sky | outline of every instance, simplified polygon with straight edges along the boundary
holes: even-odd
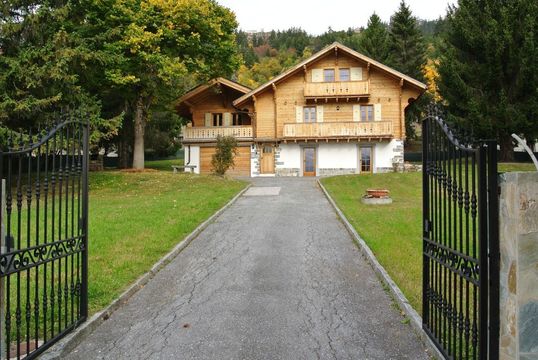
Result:
[[[216,0],[221,4],[231,9],[236,15],[240,29],[247,31],[254,30],[283,30],[292,27],[299,27],[314,35],[318,35],[326,31],[329,26],[334,30],[344,30],[350,27],[354,28],[364,26],[372,13],[376,12],[384,22],[389,22],[391,16],[398,8],[400,0],[256,0]],[[445,15],[448,4],[455,4],[457,0],[407,0],[406,2],[415,16],[419,18],[431,20]]]

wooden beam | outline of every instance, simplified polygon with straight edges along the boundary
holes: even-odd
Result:
[[[402,106],[402,102],[403,88],[404,80],[402,77],[400,81],[399,94],[399,121],[400,133],[400,137],[403,141],[405,136],[404,131],[404,127],[402,123],[402,113],[403,111]]]
[[[274,136],[276,139],[277,135],[277,121],[278,117],[277,102],[277,88],[274,82],[272,84],[273,93],[274,109]]]
[[[335,46],[334,48],[335,54],[335,64],[337,67],[338,63],[338,47]]]
[[[303,65],[304,75],[304,81],[306,84],[307,80],[307,67],[306,65],[307,64]]]

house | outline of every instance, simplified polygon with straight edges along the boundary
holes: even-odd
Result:
[[[215,150],[216,135],[233,135],[238,139],[239,147],[236,164],[231,174],[247,176],[322,176],[327,175],[387,172],[403,164],[403,141],[405,137],[405,111],[408,105],[417,99],[426,89],[426,85],[393,69],[338,43],[334,43],[252,91],[232,81],[220,78],[196,88],[178,100],[178,112],[192,121],[184,129],[183,138],[186,154],[186,163],[195,166],[194,173],[207,173],[211,171],[210,159]]]

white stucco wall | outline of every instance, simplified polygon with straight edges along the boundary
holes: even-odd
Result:
[[[188,145],[186,145],[185,148],[185,158],[184,163],[187,164],[195,166],[194,171],[191,170],[193,169],[186,168],[185,171],[188,172],[193,172],[197,174],[201,173],[200,172],[200,147],[191,145],[190,148],[190,157],[189,159],[189,154]]]
[[[393,158],[399,154],[395,152],[395,149],[400,146],[403,146],[403,141],[394,139],[389,142],[376,143],[374,149],[374,172],[376,172],[376,168],[393,168]]]
[[[279,144],[279,155],[280,153],[279,159],[276,159],[276,168],[301,168],[301,147],[297,144]]]
[[[358,151],[356,143],[327,143],[318,145],[318,161],[317,168],[340,169],[346,169],[357,168],[358,164]]]
[[[255,145],[251,145],[250,148],[251,160],[250,165],[251,163],[250,175],[251,177],[258,176],[259,174],[259,154]]]

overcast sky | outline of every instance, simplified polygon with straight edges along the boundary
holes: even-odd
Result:
[[[281,30],[293,27],[301,27],[309,33],[317,35],[326,31],[329,26],[334,30],[344,30],[350,27],[357,27],[366,26],[368,19],[373,12],[377,13],[383,21],[388,22],[391,15],[397,10],[400,0],[269,0],[216,0],[221,4],[235,12],[241,30]],[[423,19],[435,19],[446,14],[447,4],[455,4],[457,0],[406,0],[407,3],[416,17]]]

